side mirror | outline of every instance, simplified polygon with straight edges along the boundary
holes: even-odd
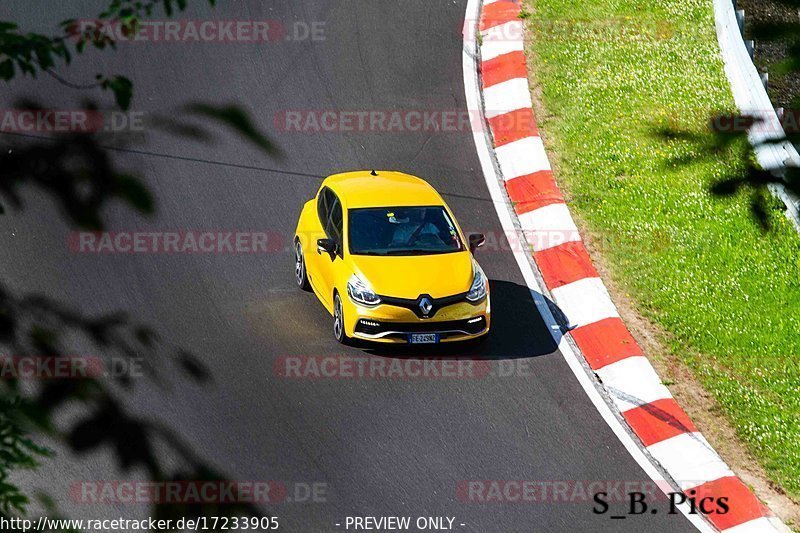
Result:
[[[334,240],[325,238],[317,240],[317,250],[318,254],[327,253],[331,255],[336,254],[337,246]]]
[[[469,242],[469,250],[474,253],[477,249],[485,244],[485,234],[470,234],[468,238]]]

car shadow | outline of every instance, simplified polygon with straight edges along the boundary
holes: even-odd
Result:
[[[354,346],[371,355],[396,358],[458,358],[482,360],[493,360],[530,358],[553,353],[567,328],[564,316],[555,303],[542,295],[559,325],[555,336],[551,334],[534,301],[532,292],[528,287],[511,282],[498,280],[490,280],[491,302],[491,330],[486,340],[448,343],[433,345],[390,345],[363,343],[359,342]]]

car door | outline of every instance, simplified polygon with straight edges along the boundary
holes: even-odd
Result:
[[[323,192],[325,196],[326,212],[327,218],[322,225],[327,237],[335,242],[337,246],[337,252],[333,254],[322,253],[318,254],[319,264],[319,290],[324,296],[325,301],[332,306],[332,298],[336,272],[341,264],[343,256],[343,210],[339,199],[333,191],[327,188]]]
[[[307,273],[310,283],[317,294],[323,301],[327,308],[330,304],[330,296],[324,290],[322,282],[322,274],[321,270],[325,264],[323,260],[327,257],[324,257],[317,252],[317,239],[325,237],[325,226],[329,217],[327,187],[325,187],[318,192],[316,206],[316,213],[319,230],[319,232],[313,232],[310,236],[308,248],[305,254]]]

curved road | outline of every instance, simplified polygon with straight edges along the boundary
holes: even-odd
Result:
[[[275,375],[272,362],[284,355],[365,354],[361,349],[343,349],[332,339],[329,316],[312,296],[293,288],[293,255],[285,248],[273,253],[250,255],[82,255],[67,251],[67,227],[48,202],[30,197],[24,212],[0,219],[0,275],[19,291],[37,291],[91,313],[124,310],[153,326],[170,343],[197,353],[210,368],[214,384],[199,385],[174,377],[166,390],[145,385],[128,400],[131,408],[174,427],[203,456],[235,479],[322,482],[328,485],[327,503],[281,503],[269,508],[290,531],[336,531],[347,515],[455,516],[463,531],[643,530],[673,532],[693,529],[682,515],[669,516],[662,501],[657,515],[616,520],[592,514],[593,502],[486,505],[460,502],[455,491],[460,480],[490,479],[648,481],[646,477],[590,403],[553,342],[532,301],[511,252],[481,250],[480,261],[492,281],[494,322],[493,338],[471,356],[489,360],[495,371],[503,358],[528,371],[515,376],[441,380],[283,379]],[[109,230],[268,230],[289,240],[302,203],[313,196],[324,175],[359,168],[397,169],[425,177],[442,192],[466,230],[503,233],[482,175],[471,133],[284,133],[276,130],[273,117],[286,110],[465,110],[461,31],[466,1],[230,1],[212,10],[198,4],[180,18],[262,19],[324,23],[324,40],[259,44],[133,44],[108,53],[91,53],[60,73],[74,81],[90,80],[95,71],[126,73],[135,83],[134,111],[169,112],[190,101],[243,104],[284,150],[282,160],[269,159],[227,133],[210,145],[151,132],[134,153],[116,153],[117,162],[143,175],[159,201],[158,216],[146,220],[121,207],[108,211]],[[46,489],[66,512],[74,517],[139,515],[143,508],[73,505],[67,491],[74,480],[137,477],[116,472],[107,453],[74,458],[63,449],[59,457],[24,479],[30,487]],[[12,17],[24,28],[52,32],[58,20],[99,13],[102,1],[13,0],[0,6],[0,18]],[[36,81],[17,80],[0,98],[5,109],[19,96],[35,97],[53,108],[77,108],[85,95],[43,77]],[[382,352],[375,357],[393,358],[407,355]]]

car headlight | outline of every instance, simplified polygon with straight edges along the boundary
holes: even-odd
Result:
[[[353,273],[347,284],[347,291],[351,299],[358,304],[369,306],[373,306],[380,303],[380,297],[370,288],[368,284],[364,282]]]
[[[484,273],[477,263],[474,263],[474,277],[469,291],[466,296],[466,299],[471,302],[478,302],[485,298],[487,294],[488,283]]]

